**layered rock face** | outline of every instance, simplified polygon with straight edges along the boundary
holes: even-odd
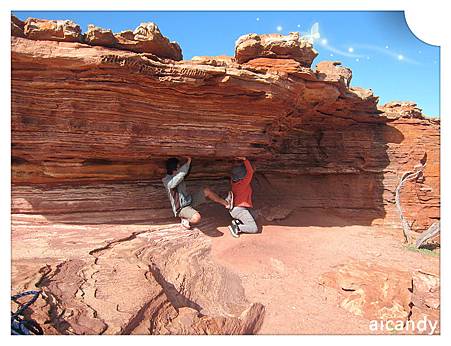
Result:
[[[310,66],[317,54],[309,43],[297,35],[246,35],[237,40],[236,57],[199,57],[183,61],[180,46],[164,38],[153,23],[144,23],[135,30],[118,34],[93,26],[83,36],[72,22],[28,20],[23,24],[15,18],[12,23],[12,209],[15,227],[41,222],[40,215],[48,221],[60,224],[101,224],[153,222],[173,217],[160,179],[165,175],[164,161],[171,156],[192,156],[193,164],[188,183],[195,188],[208,184],[223,194],[228,190],[228,177],[235,156],[247,156],[257,169],[254,184],[255,206],[268,223],[301,208],[333,209],[345,215],[350,224],[382,224],[400,227],[395,201],[395,190],[402,175],[420,162],[427,163],[422,180],[408,183],[400,196],[413,230],[422,231],[439,218],[439,121],[424,118],[414,104],[398,102],[379,107],[371,90],[350,86],[352,72],[337,62],[319,62],[315,69]],[[225,333],[248,333],[257,331],[262,308],[239,303],[240,309],[198,315],[189,309],[179,324],[164,323],[159,332],[171,330],[178,333],[208,331],[202,316],[220,316]],[[128,319],[123,316],[114,332],[132,331]],[[143,313],[155,314],[146,303],[151,298],[142,296]],[[69,271],[74,265],[84,269],[87,263],[67,263]],[[99,324],[97,332],[107,330]],[[160,293],[161,283],[153,292]],[[159,276],[153,272],[153,283]],[[232,323],[224,316],[232,316]],[[155,331],[147,325],[147,332]]]
[[[177,62],[156,57],[158,50],[142,54],[79,43],[32,40],[16,36],[12,38],[12,70],[13,106],[12,130],[13,183],[27,185],[63,182],[128,181],[158,181],[164,174],[164,160],[170,156],[193,156],[195,160],[191,178],[214,179],[227,177],[234,156],[246,156],[253,160],[263,183],[268,178],[273,184],[270,203],[289,203],[296,207],[337,208],[360,214],[370,223],[377,219],[394,225],[398,223],[394,202],[394,191],[401,175],[426,157],[427,166],[423,181],[410,183],[403,195],[414,229],[420,230],[439,217],[438,161],[439,122],[417,116],[405,116],[406,108],[391,104],[378,109],[377,98],[371,91],[349,86],[352,72],[335,62],[320,62],[316,69],[306,67],[316,55],[310,45],[301,39],[278,37],[270,49],[262,44],[240,64],[242,47],[252,46],[256,37],[247,35],[238,41],[236,58],[201,58]],[[156,31],[155,26],[148,24],[146,33],[137,30],[134,36]],[[257,204],[259,193],[267,194],[264,187],[256,190]],[[97,44],[109,45],[97,34]],[[160,206],[165,196],[163,190],[157,201]],[[299,63],[300,53],[310,58]],[[283,50],[282,59],[277,56],[279,45]],[[293,42],[302,42],[293,48]]]

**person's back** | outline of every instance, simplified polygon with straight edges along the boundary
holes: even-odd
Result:
[[[242,171],[241,167],[237,167],[240,168],[236,170],[237,175],[235,181],[234,180],[233,171],[232,174],[232,180],[231,185],[234,198],[234,206],[239,207],[253,208],[252,197],[252,190],[251,183],[254,171],[251,164],[246,158],[243,162],[244,163],[245,175],[240,180],[240,173],[242,176]]]
[[[239,237],[239,233],[257,233],[258,229],[257,225],[251,213],[251,208],[253,207],[252,198],[252,190],[251,183],[254,171],[250,161],[243,157],[239,157],[238,159],[243,162],[239,165],[232,168],[231,186],[233,195],[233,209],[229,212],[234,219],[231,226],[228,227],[233,237]]]

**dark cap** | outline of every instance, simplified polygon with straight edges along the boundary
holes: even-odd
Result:
[[[239,166],[236,166],[232,168],[232,181],[235,182],[236,182],[243,179],[246,175],[247,172],[245,167],[244,164],[240,164]]]

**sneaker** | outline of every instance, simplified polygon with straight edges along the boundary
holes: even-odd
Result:
[[[239,226],[237,225],[241,225],[244,223],[240,221],[242,220],[237,219],[233,219],[232,222],[232,224],[236,225]]]
[[[229,191],[227,196],[225,200],[227,203],[228,204],[227,208],[230,212],[232,210],[234,206],[233,203],[234,199],[233,192],[231,191]]]
[[[188,220],[189,219],[186,219],[182,218],[181,221],[181,226],[187,230],[191,229],[191,226]]]
[[[239,236],[239,229],[237,225],[235,224],[231,224],[233,225],[228,226],[228,228],[230,232],[233,237],[238,238]]]

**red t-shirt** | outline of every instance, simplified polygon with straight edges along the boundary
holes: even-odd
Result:
[[[243,179],[236,182],[231,183],[232,187],[232,191],[234,196],[234,207],[246,207],[251,208],[253,207],[252,200],[252,193],[251,182],[253,175],[254,171],[249,161],[246,159],[244,163],[246,170],[246,175]]]

